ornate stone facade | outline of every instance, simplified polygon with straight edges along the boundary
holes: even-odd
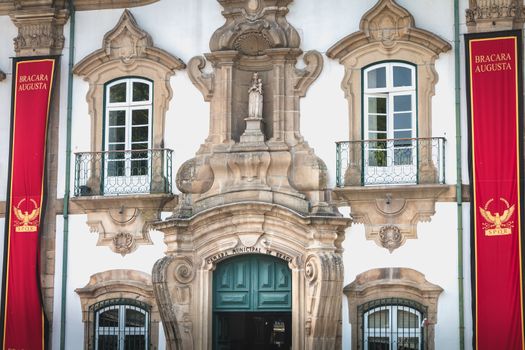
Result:
[[[170,219],[154,224],[155,228],[164,232],[168,255],[157,262],[153,270],[155,294],[161,309],[169,349],[210,349],[212,345],[212,284],[214,267],[224,259],[239,254],[268,254],[287,261],[292,273],[292,343],[294,349],[336,349],[341,347],[341,296],[343,273],[341,241],[351,220],[343,218],[329,203],[326,167],[300,135],[299,100],[321,72],[324,59],[314,50],[304,55],[305,69],[295,68],[301,54],[299,33],[285,20],[290,0],[219,0],[227,22],[213,33],[210,43],[211,53],[190,60],[188,66],[191,80],[210,104],[210,133],[196,155],[181,166],[177,175],[177,185],[182,193],[180,202]],[[250,114],[249,92],[254,72],[264,87],[259,97],[253,95],[254,101],[264,100],[256,115]],[[204,71],[206,60],[211,63],[212,71]]]

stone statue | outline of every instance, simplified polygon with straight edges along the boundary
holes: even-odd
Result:
[[[249,95],[249,105],[248,118],[258,118],[258,119],[262,118],[263,102],[263,93],[262,80],[263,79],[259,78],[257,71],[252,76],[252,84],[248,91]]]

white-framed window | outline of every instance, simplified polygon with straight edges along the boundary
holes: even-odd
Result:
[[[363,349],[370,350],[422,350],[424,347],[424,316],[422,312],[409,303],[399,303],[400,300],[394,299],[385,299],[370,303],[369,308],[365,308],[363,315],[363,335],[362,339],[363,345]]]
[[[365,173],[378,175],[378,181],[383,181],[382,177],[385,172],[410,173],[415,171],[417,153],[416,148],[417,143],[415,139],[417,135],[416,124],[417,113],[416,88],[416,70],[414,65],[400,62],[387,62],[376,64],[363,69],[363,91],[364,119],[363,128]]]
[[[143,192],[149,187],[151,170],[150,154],[152,133],[152,115],[153,85],[151,81],[139,78],[122,78],[107,84],[105,90],[105,132],[104,145],[105,154],[104,194]]]
[[[126,350],[130,349],[137,350],[145,350],[149,349],[149,307],[146,305],[133,300],[120,299],[104,301],[98,304],[94,307],[94,325],[95,329],[94,334],[94,350]]]

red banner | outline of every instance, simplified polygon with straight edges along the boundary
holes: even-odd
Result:
[[[55,64],[54,57],[28,60],[18,59],[13,62],[13,104],[11,124],[11,141],[10,170],[6,211],[6,229],[2,299],[2,350],[45,350],[45,319],[40,288],[40,269],[39,234],[41,225],[44,190],[44,174],[47,126]]]
[[[522,125],[521,54],[521,31],[466,35],[466,55],[470,137],[470,159],[472,204],[472,269],[474,325],[474,349],[525,350],[524,327],[522,237],[522,191],[521,187],[522,157],[521,149],[523,129]]]

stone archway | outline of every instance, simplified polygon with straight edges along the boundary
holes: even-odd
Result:
[[[335,216],[303,216],[284,207],[273,204],[248,202],[222,206],[200,213],[189,219],[174,218],[155,224],[156,228],[164,232],[168,255],[156,263],[153,270],[154,291],[165,330],[168,349],[212,349],[212,326],[213,274],[217,264],[228,258],[255,253],[268,255],[287,261],[291,271],[292,287],[292,339],[293,349],[336,349],[340,347],[343,271],[341,243],[349,220]]]

